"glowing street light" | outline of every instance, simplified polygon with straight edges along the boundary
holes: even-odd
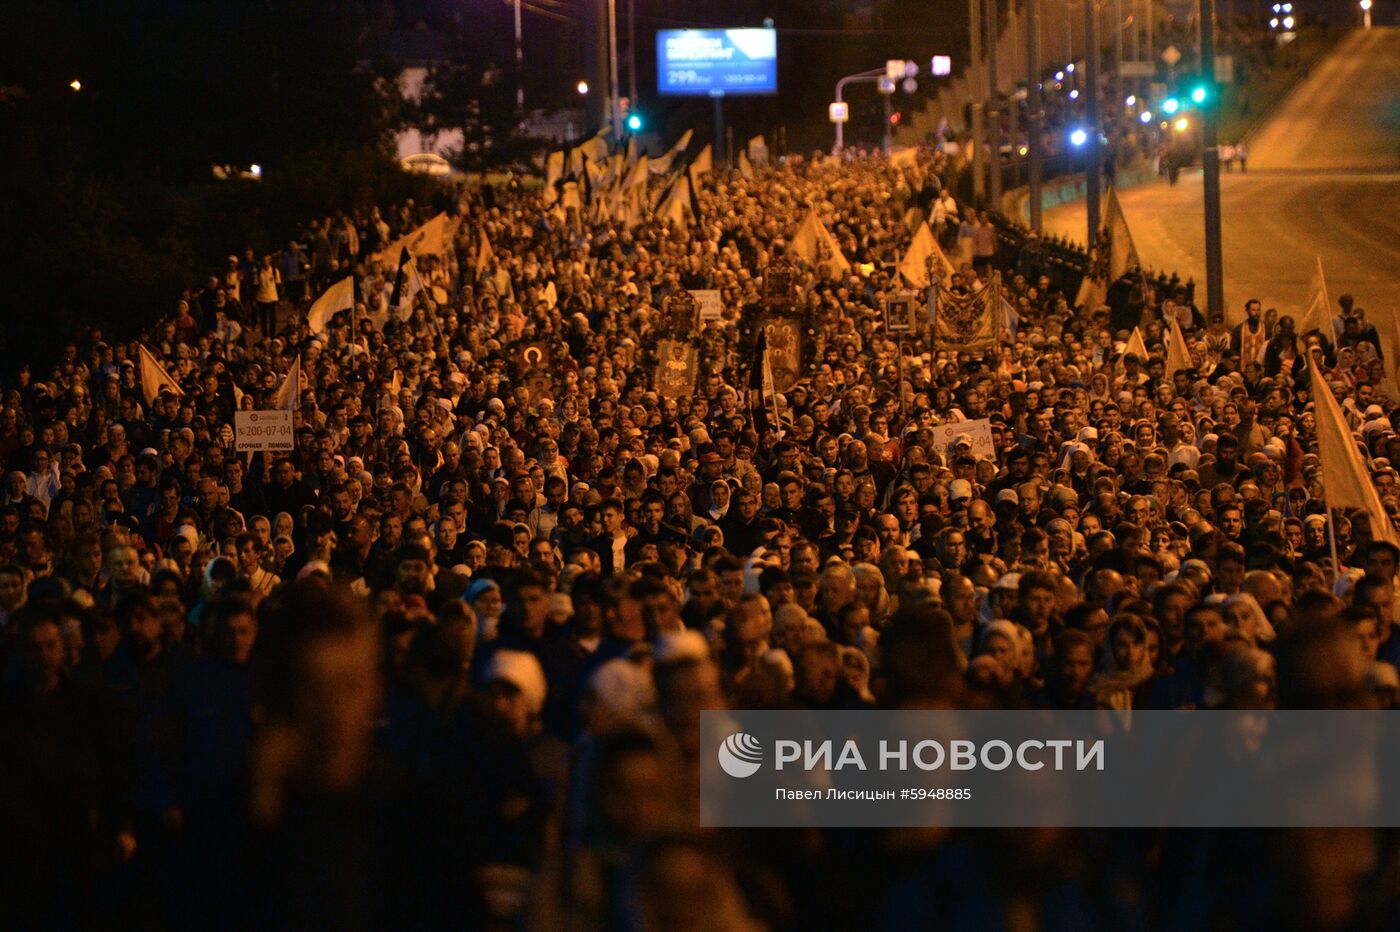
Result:
[[[1293,30],[1295,22],[1293,16],[1287,16],[1283,18],[1282,23],[1283,27],[1287,30]]]
[[[1088,136],[1087,132],[1081,128],[1075,128],[1070,135],[1070,142],[1076,147],[1081,147],[1087,142]]]
[[[1080,97],[1078,89],[1070,90],[1068,97],[1072,100],[1076,100]]]
[[[1153,120],[1153,115],[1151,111],[1145,111],[1139,115],[1139,120],[1144,124],[1148,124]]]
[[[589,86],[587,82],[583,80],[579,80],[576,86],[577,93],[580,95],[587,95],[589,91]]]
[[[1360,6],[1363,12],[1363,20],[1364,28],[1368,30],[1372,28],[1372,24],[1371,11],[1373,4],[1372,0],[1360,0]]]
[[[1125,100],[1125,106],[1130,108],[1136,105],[1137,99],[1135,95],[1129,95]]]
[[[1177,132],[1185,132],[1190,126],[1189,120],[1185,117],[1180,117],[1174,122],[1174,127]]]
[[[82,88],[82,83],[78,78],[74,78],[68,85],[74,92],[79,92]]]
[[[1169,97],[1163,101],[1162,109],[1167,115],[1175,114],[1180,107],[1180,103],[1175,97]]]

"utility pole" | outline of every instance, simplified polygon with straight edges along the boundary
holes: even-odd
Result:
[[[1019,142],[1020,138],[1019,111],[1015,90],[1021,72],[1020,63],[1020,20],[1017,15],[1014,0],[1009,3],[1007,31],[1010,37],[1009,46],[1011,57],[1008,67],[1011,77],[1011,92],[1008,102],[1008,133],[1010,148],[1009,160],[1012,170],[1012,188],[1019,186]]]
[[[605,90],[608,86],[608,53],[607,0],[588,0],[587,15],[582,24],[586,30],[584,76],[590,90],[583,98],[587,116],[587,124],[595,130],[611,125],[611,114]]]
[[[514,49],[516,92],[516,115],[518,120],[523,120],[524,114],[524,100],[523,77],[524,72],[523,59],[522,18],[521,0],[514,0]]]
[[[1099,62],[1100,54],[1097,24],[1097,10],[1094,0],[1085,0],[1085,81],[1087,97],[1087,150],[1086,181],[1087,245],[1090,251],[1095,248],[1100,221],[1101,152],[1100,139],[1101,131],[1099,109]]]
[[[1042,230],[1042,201],[1041,188],[1042,102],[1039,46],[1040,22],[1036,10],[1037,0],[1026,0],[1027,74],[1028,97],[1027,102],[1028,178],[1030,204],[1029,219],[1032,230],[1039,234]]]
[[[1000,210],[1002,187],[1000,148],[1002,136],[999,92],[997,47],[998,43],[998,0],[983,0],[985,13],[986,37],[987,47],[986,52],[988,92],[988,123],[989,151],[988,166],[990,186],[990,204],[993,209]]]
[[[982,92],[981,68],[982,64],[981,31],[981,13],[980,0],[968,0],[970,44],[970,59],[967,71],[971,105],[971,138],[972,156],[970,161],[973,179],[973,201],[980,207],[985,202],[986,188],[983,167],[986,160],[983,150],[985,135],[983,121],[983,104],[985,96]]]
[[[1074,45],[1073,11],[1075,4],[1069,1],[1066,5],[1065,32],[1066,48],[1066,61],[1072,64],[1075,60]],[[1083,0],[1087,3],[1090,0]]]
[[[620,140],[622,133],[617,37],[616,0],[607,0],[607,21],[611,100],[610,117],[613,137]]]
[[[1140,11],[1143,4],[1141,0],[1132,0],[1132,19],[1131,58],[1134,62],[1141,61],[1141,33],[1142,25]]]
[[[1207,95],[1205,104],[1202,108],[1204,205],[1207,292],[1208,315],[1223,315],[1223,262],[1221,236],[1221,207],[1219,154],[1217,136],[1218,88],[1215,78],[1214,25],[1214,0],[1200,0],[1201,45],[1200,50],[1202,66],[1200,78]]]
[[[636,64],[635,13],[635,0],[628,0],[628,46],[629,98],[635,106],[638,99]]]
[[[1143,0],[1145,16],[1144,29],[1144,36],[1146,47],[1144,60],[1151,61],[1156,67],[1157,55],[1155,51],[1154,30],[1154,19],[1153,0]]]
[[[1122,0],[1113,0],[1112,13],[1114,20],[1113,46],[1114,62],[1114,75],[1113,84],[1115,101],[1109,111],[1116,138],[1121,127],[1125,103],[1124,85],[1122,71],[1124,57]]]

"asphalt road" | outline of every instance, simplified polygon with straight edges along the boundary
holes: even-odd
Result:
[[[1222,176],[1222,232],[1226,317],[1232,323],[1242,319],[1244,302],[1253,296],[1285,315],[1301,313],[1317,256],[1321,257],[1331,298],[1349,291],[1380,327],[1393,330],[1400,301],[1400,28],[1378,28],[1349,35],[1292,93],[1250,142],[1249,174],[1227,173]],[[1202,186],[1200,170],[1183,172],[1176,188],[1161,182],[1124,190],[1118,194],[1143,263],[1154,269],[1173,271],[1196,280],[1198,305],[1205,306]],[[1045,212],[1046,231],[1084,241],[1085,211],[1082,202]]]

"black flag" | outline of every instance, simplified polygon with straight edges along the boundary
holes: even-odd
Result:
[[[407,265],[410,260],[410,254],[407,248],[402,247],[393,290],[389,306],[396,308],[400,306],[404,289],[407,283]]]

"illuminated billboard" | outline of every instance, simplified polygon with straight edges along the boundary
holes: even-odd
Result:
[[[661,30],[657,33],[658,89],[660,95],[685,96],[771,95],[777,93],[777,63],[776,30],[761,28]]]

